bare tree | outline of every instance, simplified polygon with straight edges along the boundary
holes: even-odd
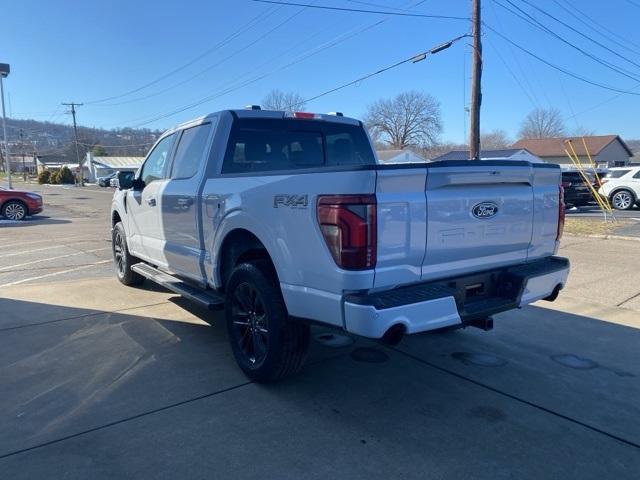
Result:
[[[545,109],[541,108],[537,108],[530,112],[525,118],[521,126],[519,134],[520,138],[537,138],[560,137],[565,135],[566,129],[560,111],[554,108]]]
[[[513,143],[505,131],[500,129],[497,129],[490,132],[481,133],[480,140],[481,138],[481,147],[484,151],[484,149],[503,149],[508,147]]]
[[[577,137],[591,136],[596,135],[594,131],[588,128],[581,125],[577,125],[576,128],[571,131],[571,135]]]
[[[304,99],[300,94],[293,92],[285,92],[278,89],[273,89],[262,99],[262,107],[267,110],[287,111],[296,110],[304,110],[306,106]]]
[[[368,107],[365,120],[373,138],[383,142],[393,148],[402,149],[408,147],[427,147],[436,143],[442,128],[440,108],[438,101],[428,94],[416,91],[410,91],[401,93],[392,99],[384,99],[376,101]]]

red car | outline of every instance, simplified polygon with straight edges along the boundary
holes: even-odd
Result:
[[[8,190],[0,187],[0,212],[7,220],[23,220],[26,216],[40,213],[43,209],[43,201],[42,196],[36,193],[14,190]]]

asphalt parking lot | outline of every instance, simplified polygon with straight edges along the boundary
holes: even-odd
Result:
[[[235,364],[227,340],[222,315],[206,312],[147,282],[140,289],[120,286],[111,271],[108,215],[109,189],[42,186],[46,212],[20,224],[0,223],[0,471],[3,478],[368,478],[567,478],[638,478],[640,465],[640,271],[637,267],[640,242],[565,236],[560,253],[572,259],[571,281],[556,303],[543,302],[497,316],[493,332],[469,329],[410,337],[394,348],[359,339],[347,346],[332,347],[316,340],[303,373],[272,386],[249,383]]]

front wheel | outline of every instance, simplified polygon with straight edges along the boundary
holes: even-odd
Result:
[[[621,210],[628,210],[632,208],[635,202],[633,195],[630,191],[626,190],[620,190],[614,194],[611,198],[611,202],[614,208]]]
[[[239,366],[249,378],[261,382],[275,381],[298,371],[303,365],[309,346],[309,326],[291,319],[288,315],[278,284],[277,278],[269,261],[260,260],[240,264],[232,272],[226,287],[226,319],[230,344],[236,360]]]
[[[114,227],[112,233],[112,250],[116,274],[119,281],[123,284],[128,286],[141,284],[145,278],[131,269],[132,265],[139,262],[137,258],[131,255],[128,250],[124,228],[120,221]]]
[[[13,200],[12,201],[6,202],[2,209],[2,214],[5,218],[9,220],[20,221],[25,219],[27,215],[27,208],[23,202]]]

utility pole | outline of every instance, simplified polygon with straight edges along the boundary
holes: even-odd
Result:
[[[83,169],[80,160],[78,144],[77,128],[76,119],[76,111],[75,107],[84,105],[78,103],[72,102],[67,103],[62,103],[63,106],[71,106],[71,112],[73,120],[74,136],[75,142],[75,146],[77,161],[79,168],[80,182],[79,182],[81,186],[84,186]]]
[[[4,152],[5,158],[6,171],[8,183],[8,188],[12,190],[11,168],[10,164],[9,151],[9,146],[7,138],[6,129],[6,118],[5,109],[4,94],[3,79],[9,75],[10,71],[10,65],[6,64],[0,63],[0,97],[2,105],[2,117],[3,135],[5,150]]]
[[[22,159],[23,181],[26,182],[27,178],[27,176],[25,166],[25,159],[24,142],[23,138],[24,136],[24,132],[22,128],[20,128],[20,133],[19,131],[20,139],[20,143],[22,158]]]
[[[472,26],[473,46],[472,57],[473,55],[472,70],[471,97],[470,126],[470,136],[469,140],[470,148],[470,160],[480,160],[480,110],[482,97],[481,90],[482,62],[481,23],[481,0],[472,0]]]
[[[37,156],[37,150],[36,143],[33,141],[32,140],[33,153],[34,171],[37,177],[38,173]]]

